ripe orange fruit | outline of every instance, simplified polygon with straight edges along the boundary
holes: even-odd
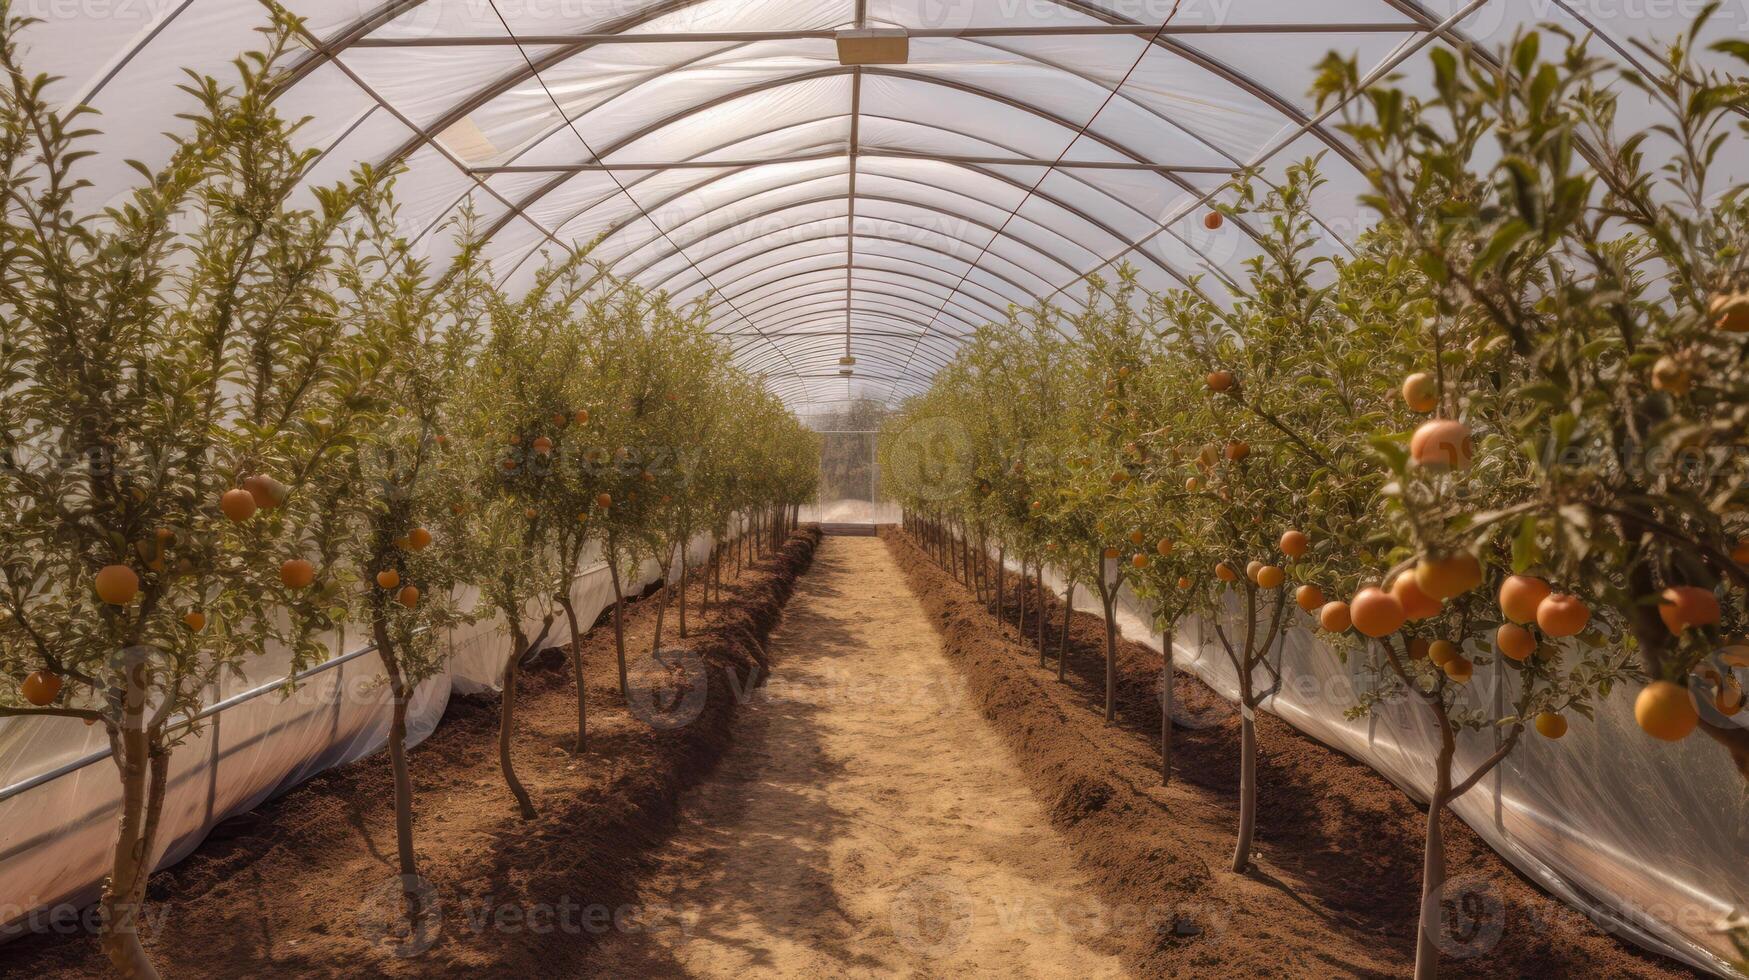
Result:
[[[1499,602],[1503,615],[1512,622],[1523,624],[1535,621],[1538,605],[1551,594],[1552,590],[1546,582],[1538,578],[1522,575],[1514,575],[1507,578],[1500,588]]]
[[[1672,682],[1660,680],[1649,684],[1636,698],[1635,717],[1641,728],[1654,738],[1671,742],[1680,741],[1693,732],[1699,721],[1699,714],[1688,689]]]
[[[1281,587],[1285,581],[1285,573],[1282,568],[1272,565],[1265,565],[1258,572],[1256,579],[1257,584],[1266,589],[1273,589]]]
[[[401,589],[397,596],[397,601],[405,607],[409,609],[416,607],[421,594],[419,589],[412,585],[407,585]]]
[[[514,471],[517,467],[517,461],[513,458],[505,458],[502,462],[502,468],[508,472]]]
[[[1326,602],[1324,594],[1317,586],[1308,584],[1300,586],[1296,593],[1296,603],[1303,610],[1309,613],[1317,611],[1324,606]]]
[[[1716,328],[1727,333],[1749,333],[1749,292],[1732,294],[1722,294],[1714,297],[1709,307]]]
[[[605,509],[610,507],[612,503],[611,495],[607,493],[599,493],[596,499],[596,503],[599,508]]]
[[[400,582],[399,572],[394,569],[385,569],[378,572],[375,577],[376,582],[379,588],[386,590],[394,589]]]
[[[1163,557],[1168,557],[1174,552],[1174,542],[1168,538],[1162,538],[1156,544],[1156,552]]]
[[[520,434],[512,434],[507,439],[507,444],[513,446],[519,446],[522,440]]]
[[[1246,571],[1246,577],[1254,583],[1256,583],[1260,572],[1264,566],[1262,562],[1257,560],[1253,560],[1248,563]]]
[[[46,707],[54,703],[62,688],[63,682],[60,676],[47,670],[39,670],[28,675],[20,686],[20,694],[31,704],[38,707]]]
[[[408,549],[414,551],[421,551],[428,547],[433,541],[432,533],[424,527],[415,527],[409,531],[406,540]]]
[[[532,521],[538,518],[539,514],[538,510],[533,507],[527,507],[524,512],[525,518]]]
[[[1225,449],[1225,455],[1230,461],[1239,462],[1247,458],[1250,452],[1250,447],[1246,442],[1236,440],[1228,443]]]
[[[240,523],[247,520],[254,515],[258,507],[255,497],[247,490],[239,488],[227,491],[221,496],[220,507],[227,518],[234,522]]]
[[[289,489],[272,477],[258,474],[247,477],[241,482],[241,488],[249,492],[260,509],[271,509],[282,505],[289,493]]]
[[[1414,571],[1417,586],[1429,597],[1441,600],[1454,598],[1479,586],[1483,577],[1483,570],[1476,556],[1466,551],[1449,557],[1420,559]]]
[[[1527,660],[1536,652],[1538,644],[1535,636],[1523,627],[1512,623],[1508,623],[1500,626],[1496,634],[1496,642],[1502,654],[1514,660],[1522,662]]]
[[[1560,739],[1567,733],[1569,725],[1565,717],[1560,714],[1551,712],[1541,712],[1535,717],[1534,724],[1537,731],[1542,735],[1550,739]]]
[[[1222,370],[1209,373],[1205,380],[1209,390],[1218,393],[1228,392],[1234,386],[1235,380],[1234,375],[1230,372]]]
[[[302,558],[289,560],[283,563],[280,570],[281,581],[287,588],[300,589],[310,586],[313,582],[315,577],[315,566],[308,560]]]
[[[574,419],[577,424],[584,425],[588,423],[590,419],[590,413],[585,409],[580,409],[575,412]]]
[[[1103,557],[1108,560],[1115,560],[1119,558],[1121,554],[1120,550],[1115,547],[1106,547],[1102,553]]]
[[[1462,422],[1448,419],[1433,419],[1419,427],[1412,437],[1410,447],[1411,456],[1417,465],[1433,469],[1465,469],[1473,462],[1474,448],[1470,428]]]
[[[1405,572],[1397,577],[1393,583],[1391,593],[1401,606],[1408,620],[1419,621],[1438,615],[1444,609],[1441,601],[1426,594],[1420,587],[1413,572]]]
[[[1035,500],[1030,503],[1030,509],[1035,512],[1042,510],[1043,505],[1042,501]]]
[[[1137,553],[1132,556],[1132,566],[1137,569],[1144,569],[1148,567],[1149,561],[1148,556],[1141,553]]]
[[[1287,557],[1297,559],[1303,557],[1309,550],[1309,538],[1302,532],[1295,530],[1289,530],[1282,535],[1279,544],[1280,549]]]
[[[1132,544],[1139,546],[1143,544],[1145,540],[1144,534],[1139,530],[1133,530],[1129,535],[1129,539]]]
[[[463,515],[466,511],[466,505],[459,503],[451,504],[451,513],[457,516]]]
[[[183,618],[184,625],[192,632],[201,632],[206,624],[206,616],[201,612],[197,610],[186,613]]]
[[[138,594],[140,584],[138,575],[128,565],[112,564],[104,567],[97,572],[94,578],[94,588],[97,595],[102,601],[111,605],[126,605]]]
[[[1449,659],[1442,665],[1442,669],[1450,679],[1458,683],[1466,683],[1473,678],[1474,666],[1473,662],[1463,656],[1456,656]]]
[[[1178,580],[1178,587],[1181,589],[1189,589],[1193,584],[1191,579],[1187,576],[1181,576]]]
[[[1203,223],[1206,230],[1213,231],[1218,230],[1224,225],[1224,217],[1222,213],[1217,211],[1210,211],[1204,216]]]
[[[1185,489],[1190,492],[1197,492],[1201,487],[1201,481],[1195,477],[1190,477],[1185,482]]]
[[[1432,643],[1428,649],[1428,656],[1435,665],[1443,668],[1446,663],[1462,656],[1461,649],[1454,643],[1448,640],[1441,639]]]
[[[1346,631],[1352,624],[1350,607],[1347,603],[1340,601],[1332,601],[1322,606],[1319,612],[1319,622],[1321,627],[1328,632],[1339,633]]]
[[[1222,562],[1216,565],[1215,570],[1216,577],[1221,581],[1226,582],[1233,582],[1238,580],[1238,574],[1228,563]]]
[[[1355,628],[1365,635],[1374,638],[1382,638],[1398,631],[1408,619],[1404,606],[1398,597],[1377,587],[1368,587],[1361,590],[1355,597],[1349,610]]]
[[[1717,597],[1712,591],[1694,586],[1678,586],[1665,589],[1660,598],[1659,615],[1672,634],[1680,634],[1688,628],[1716,625],[1720,622],[1721,610]]]
[[[1538,625],[1546,635],[1557,638],[1574,636],[1583,631],[1590,620],[1590,610],[1581,600],[1574,596],[1565,594],[1552,594],[1539,604],[1536,617]]]
[[[655,479],[654,475],[648,471],[643,471],[640,475],[641,480],[646,483],[652,483]]]
[[[1429,413],[1437,407],[1437,393],[1436,380],[1432,375],[1423,372],[1410,375],[1405,381],[1401,390],[1403,399],[1410,409],[1419,413]]]
[[[553,443],[550,438],[543,436],[535,439],[532,444],[532,448],[539,454],[544,455],[548,455],[552,451]]]
[[[1731,554],[1732,560],[1741,565],[1749,566],[1749,538],[1739,539]]]

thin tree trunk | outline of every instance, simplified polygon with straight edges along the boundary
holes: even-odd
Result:
[[[1252,712],[1248,707],[1242,711],[1241,726],[1241,783],[1239,832],[1234,855],[1232,868],[1235,873],[1244,873],[1250,865],[1250,855],[1254,833],[1257,791],[1255,727]]]
[[[1005,618],[1006,598],[1006,585],[1005,562],[1006,549],[1004,544],[999,543],[998,557],[996,571],[996,587],[995,592],[996,614],[999,621]]]
[[[1101,588],[1104,611],[1106,667],[1105,702],[1105,719],[1108,724],[1115,722],[1116,680],[1116,631],[1115,614],[1116,589],[1103,586]]]
[[[499,761],[506,784],[517,802],[521,819],[530,820],[538,816],[530,797],[516,775],[511,755],[511,748],[515,730],[515,706],[521,660],[527,651],[528,642],[515,618],[515,611],[507,610],[507,617],[511,619],[513,650],[504,669],[498,744]]]
[[[1027,588],[1028,582],[1028,564],[1023,557],[1016,587],[1017,603],[1017,636],[1020,642],[1024,645],[1026,634],[1028,594]]]
[[[1036,591],[1039,601],[1039,606],[1036,621],[1036,639],[1039,655],[1039,667],[1044,668],[1047,664],[1046,641],[1046,621],[1048,617],[1048,611],[1043,584],[1043,564],[1042,560],[1035,566],[1036,572]]]
[[[1170,623],[1164,631],[1161,703],[1161,786],[1169,786],[1171,771],[1172,719],[1175,691],[1174,658],[1174,627]]]
[[[1439,953],[1437,939],[1441,924],[1441,901],[1446,875],[1442,820],[1444,810],[1449,801],[1456,745],[1443,718],[1442,747],[1437,759],[1436,786],[1429,803],[1424,852],[1424,865],[1414,980],[1433,980],[1439,975]]]
[[[610,547],[609,570],[615,598],[613,618],[618,670],[619,688],[623,699],[629,696],[629,691],[625,642],[624,613],[624,594],[615,554]]]
[[[157,980],[159,975],[143,947],[139,934],[141,906],[150,869],[148,821],[151,763],[151,741],[145,725],[146,691],[146,667],[143,655],[129,653],[132,660],[128,665],[122,729],[119,737],[117,761],[122,781],[121,817],[113,856],[111,876],[101,903],[104,926],[102,946],[116,973],[127,980]]]
[[[577,706],[577,733],[572,753],[581,755],[585,750],[587,725],[586,684],[581,646],[582,633],[580,624],[571,596],[567,593],[559,601],[565,614],[570,635],[570,656],[576,690]]]
[[[687,544],[682,544],[680,557],[681,571],[679,593],[678,622],[677,626],[679,637],[684,640],[687,635],[687,591],[689,580],[689,572],[688,549]]]
[[[1072,579],[1067,586],[1064,604],[1064,613],[1058,648],[1058,671],[1057,680],[1064,681],[1066,674],[1066,657],[1067,645],[1073,613],[1073,601],[1076,585]]]

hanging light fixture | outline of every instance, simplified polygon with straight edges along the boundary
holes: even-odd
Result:
[[[900,65],[908,63],[909,47],[909,36],[906,30],[898,28],[857,28],[841,30],[837,33],[836,40],[841,64],[847,66],[884,65]]]

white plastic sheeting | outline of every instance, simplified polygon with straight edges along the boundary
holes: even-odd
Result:
[[[167,866],[189,855],[221,820],[252,809],[329,768],[362,759],[386,747],[390,715],[387,682],[375,653],[335,637],[336,660],[308,673],[306,682],[285,693],[286,659],[270,657],[247,667],[245,679],[228,681],[208,704],[222,707],[172,757],[156,866]],[[73,719],[0,719],[0,840],[0,942],[50,922],[43,912],[93,902],[109,869],[119,802],[119,782],[102,731]],[[438,726],[452,692],[465,694],[498,689],[508,651],[508,632],[499,619],[456,629],[448,637],[448,670],[420,685],[408,717],[410,744],[419,744]],[[611,580],[605,564],[592,564],[572,585],[579,618],[586,626],[613,603]],[[631,595],[660,576],[653,562],[626,586]],[[561,613],[545,646],[562,646],[569,640]],[[689,552],[696,563],[709,557],[710,538],[699,538]],[[542,611],[530,609],[529,637],[537,635]],[[89,765],[51,779],[54,773],[96,755]]]
[[[1081,275],[1127,259],[1150,288],[1181,286],[1198,273],[1217,302],[1256,250],[1242,221],[1210,233],[1199,220],[1207,198],[1223,201],[1230,172],[1255,163],[1272,180],[1290,163],[1321,152],[1327,184],[1317,195],[1324,251],[1338,253],[1372,219],[1355,201],[1362,182],[1346,143],[1306,96],[1315,63],[1331,49],[1355,56],[1364,70],[1395,67],[1409,87],[1426,86],[1425,45],[1503,44],[1518,27],[1548,21],[1596,38],[1595,50],[1633,62],[1632,40],[1669,40],[1686,28],[1701,4],[1575,0],[825,0],[286,0],[310,34],[281,105],[311,119],[302,136],[324,154],[309,181],[335,181],[358,162],[404,165],[405,232],[435,256],[447,254],[443,219],[471,204],[493,235],[488,253],[508,286],[528,284],[541,255],[594,240],[615,273],[687,298],[716,293],[719,331],[734,336],[737,355],[801,412],[858,398],[896,399],[922,390],[968,332],[1016,302],[1077,302]],[[103,135],[84,171],[100,199],[118,193],[133,177],[123,160],[161,161],[185,100],[175,90],[185,67],[223,77],[266,16],[257,0],[121,0],[44,3],[23,7],[44,21],[28,34],[30,66],[64,77],[53,94],[98,108]],[[839,64],[832,32],[861,24],[911,31],[910,63],[854,69]],[[1749,34],[1749,7],[1726,3],[1710,29],[1718,37]],[[1645,129],[1646,106],[1630,94],[1621,112],[1624,130]],[[1749,147],[1731,145],[1720,168],[1749,176]],[[848,352],[863,369],[844,379],[833,368]]]
[[[1730,966],[1736,951],[1714,924],[1749,905],[1749,883],[1742,875],[1742,856],[1749,853],[1749,797],[1724,751],[1700,734],[1674,745],[1644,738],[1633,718],[1634,689],[1623,687],[1599,704],[1595,721],[1577,720],[1559,742],[1530,733],[1502,766],[1449,808],[1522,873],[1615,935],[1722,976],[1739,976]],[[1424,804],[1431,794],[1439,733],[1420,705],[1399,699],[1361,720],[1346,718],[1367,678],[1320,639],[1297,608],[1281,657],[1284,683],[1263,708],[1308,735],[1372,767]],[[1237,704],[1238,678],[1210,624],[1191,619],[1174,633],[1175,664]],[[1124,637],[1159,651],[1164,648],[1149,605],[1124,588],[1117,618]],[[1496,666],[1481,670],[1464,693],[1485,707],[1499,692],[1505,705],[1512,701],[1511,672]],[[1460,738],[1455,772],[1466,773],[1495,749],[1492,733],[1467,733]],[[1084,584],[1076,591],[1076,608],[1101,616],[1098,597]],[[1555,929],[1559,924],[1527,921],[1507,909],[1504,929]],[[1482,929],[1470,944],[1447,955],[1486,955],[1491,934]],[[1472,887],[1460,865],[1448,867],[1452,890]],[[1466,898],[1499,907],[1500,898],[1482,887]],[[1061,596],[1066,583],[1049,568],[1045,584]],[[1180,725],[1213,722],[1179,716]]]

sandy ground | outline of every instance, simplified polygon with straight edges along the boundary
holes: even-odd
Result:
[[[641,894],[641,920],[657,926],[608,938],[595,960],[601,976],[789,977],[888,976],[1123,977],[1115,957],[1097,948],[1104,924],[1062,840],[1031,793],[1003,742],[965,698],[931,625],[884,544],[875,538],[828,538],[789,606],[769,651],[778,672],[738,720],[735,744],[715,774],[684,799],[682,825]]]

